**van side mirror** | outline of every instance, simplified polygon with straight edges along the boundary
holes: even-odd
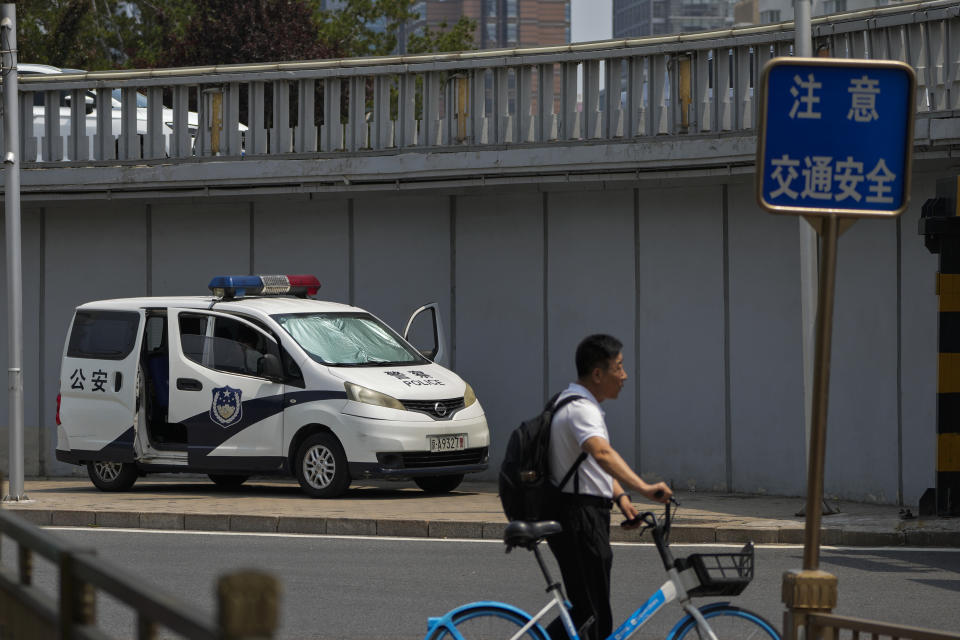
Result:
[[[283,372],[280,360],[275,354],[267,353],[262,356],[258,362],[258,375],[272,379],[279,379],[283,377]]]

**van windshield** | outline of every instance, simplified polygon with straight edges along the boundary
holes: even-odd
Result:
[[[388,327],[369,314],[363,313],[308,313],[304,314],[278,314],[272,316],[312,359],[323,364],[335,366],[372,366],[424,364],[429,361],[410,347]]]

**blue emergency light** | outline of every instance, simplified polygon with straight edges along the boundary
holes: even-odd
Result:
[[[247,296],[293,295],[299,297],[311,296],[316,294],[321,284],[315,276],[309,275],[235,275],[231,276],[215,276],[208,285],[214,296],[225,299],[241,298]]]

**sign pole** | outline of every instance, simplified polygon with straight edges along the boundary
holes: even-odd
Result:
[[[818,570],[821,521],[822,512],[820,506],[823,494],[826,439],[826,431],[830,370],[838,229],[838,218],[833,214],[823,217],[822,245],[823,255],[817,310],[811,433],[807,480],[806,517],[803,571],[813,571]]]
[[[19,501],[28,499],[24,492],[23,388],[22,296],[21,227],[20,204],[19,125],[16,26],[16,9],[14,4],[1,4],[0,9],[0,51],[2,55],[3,109],[5,152],[3,160],[6,169],[4,199],[6,243],[7,292],[8,310],[8,376],[9,482],[9,487],[3,501]]]
[[[788,610],[784,615],[784,640],[794,640],[800,637],[798,630],[805,622],[806,615],[815,612],[829,612],[836,606],[838,594],[838,582],[835,575],[819,570],[819,558],[822,514],[821,505],[823,495],[828,404],[838,230],[838,215],[830,214],[823,217],[819,227],[822,240],[822,258],[817,308],[810,434],[808,453],[803,566],[801,571],[789,570],[782,575],[782,598]],[[810,220],[808,226],[817,224],[821,221]],[[801,218],[801,224],[806,226],[806,221]]]
[[[805,418],[809,427],[803,568],[783,574],[782,599],[788,609],[784,615],[784,640],[797,639],[810,613],[831,611],[837,604],[837,578],[819,568],[832,331],[838,235],[859,217],[896,217],[906,209],[909,197],[915,84],[914,69],[900,62],[801,57],[771,59],[761,73],[757,158],[757,202],[771,213],[801,215],[802,276],[816,265],[816,232],[822,240],[812,373],[809,369],[808,344],[804,345]],[[809,40],[809,32],[801,37],[805,20],[803,2],[797,2],[797,48],[800,52]],[[813,303],[803,290],[804,337],[808,337],[807,314]],[[803,233],[812,232],[809,246],[803,242]],[[816,287],[816,278],[809,278],[812,287]]]

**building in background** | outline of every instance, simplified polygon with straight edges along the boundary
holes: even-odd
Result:
[[[414,33],[427,27],[436,31],[442,23],[454,24],[462,15],[477,21],[477,28],[474,34],[475,45],[480,49],[516,47],[530,47],[570,43],[570,0],[422,0],[413,4],[413,8],[420,16],[419,20],[407,25],[407,33]]]
[[[625,38],[652,35],[674,34],[725,28],[729,28],[734,22],[734,0],[613,0],[613,38]]]
[[[794,17],[793,0],[739,0],[734,8],[735,24],[742,26],[752,24],[772,24],[785,21],[792,21]],[[900,0],[811,0],[811,15],[814,17],[838,13],[868,9],[896,4],[900,4]]]

